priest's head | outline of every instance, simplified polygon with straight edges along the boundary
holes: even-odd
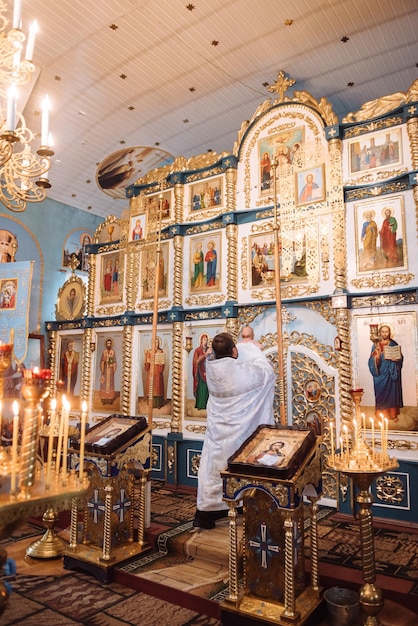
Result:
[[[220,333],[214,337],[212,341],[212,348],[215,355],[215,359],[219,359],[227,357],[237,358],[238,352],[233,338],[231,334],[227,333]]]

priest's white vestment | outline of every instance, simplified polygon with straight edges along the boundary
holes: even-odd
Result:
[[[274,425],[273,406],[275,374],[271,363],[256,345],[249,343],[237,344],[239,358],[226,357],[219,359],[206,361],[206,373],[209,396],[207,407],[207,428],[202,451],[198,475],[197,508],[202,511],[217,511],[229,508],[222,498],[222,479],[219,473],[226,468],[228,459],[253,432],[260,425]]]

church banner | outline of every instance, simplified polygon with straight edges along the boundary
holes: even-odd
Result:
[[[30,295],[33,267],[33,261],[21,261],[23,262],[4,263],[0,264],[0,341],[3,343],[9,343],[13,337],[14,351],[14,356],[18,364],[21,364],[26,356],[27,350],[29,329],[28,328],[30,301]]]

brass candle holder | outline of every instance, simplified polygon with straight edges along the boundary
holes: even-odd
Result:
[[[382,431],[380,450],[375,449],[374,434],[372,438],[372,447],[367,443],[360,413],[360,404],[364,389],[354,389],[350,391],[355,405],[356,417],[353,421],[351,436],[346,431],[341,438],[341,447],[339,452],[332,451],[328,461],[329,468],[349,476],[357,489],[356,502],[359,507],[359,522],[361,547],[363,584],[360,589],[360,603],[366,617],[365,626],[376,626],[380,624],[377,617],[384,605],[383,595],[381,589],[375,585],[376,578],[372,512],[373,497],[369,488],[378,476],[399,467],[397,460],[388,456],[387,437],[387,430],[382,422],[381,433]]]
[[[70,510],[76,501],[85,497],[89,486],[87,474],[81,475],[70,470],[64,481],[61,475],[55,477],[47,487],[45,476],[45,464],[40,469],[37,464],[40,429],[42,419],[41,401],[48,396],[51,376],[51,370],[25,370],[22,388],[22,394],[25,405],[20,454],[14,456],[10,453],[13,446],[6,448],[0,447],[0,474],[3,479],[0,484],[0,540],[8,537],[25,519],[42,516],[47,529],[46,538],[31,556],[41,556],[46,559],[57,556],[55,548],[50,540],[55,518],[59,511]],[[3,400],[4,374],[10,364],[13,346],[0,344],[0,400]],[[0,616],[8,604],[8,591],[0,580]],[[17,431],[19,412],[16,408],[14,412],[14,429],[17,445]],[[4,565],[7,556],[4,551],[0,555],[0,573]]]

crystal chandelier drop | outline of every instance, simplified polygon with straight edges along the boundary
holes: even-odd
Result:
[[[37,25],[36,20],[30,28],[28,38],[21,29],[21,10],[22,0],[14,0],[12,28],[9,30],[9,21],[6,16],[8,12],[7,3],[0,0],[0,100],[2,104],[0,111],[0,202],[13,212],[25,211],[27,202],[40,202],[46,198],[46,189],[51,187],[47,175],[51,165],[50,157],[54,154],[49,135],[49,101],[46,95],[42,107],[42,124],[41,133],[36,134],[28,128],[22,113],[18,109],[18,87],[29,82],[35,69],[32,61]],[[37,142],[39,147],[34,152],[34,146]]]

